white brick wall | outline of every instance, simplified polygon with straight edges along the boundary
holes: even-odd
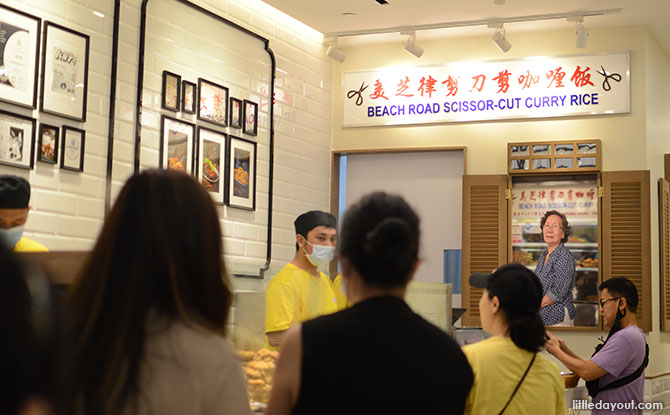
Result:
[[[158,166],[160,118],[161,71],[169,70],[196,84],[199,76],[230,87],[230,96],[259,102],[259,135],[247,137],[257,141],[257,210],[253,212],[219,206],[228,271],[239,273],[256,273],[265,262],[269,163],[269,58],[257,41],[237,31],[192,11],[173,0],[150,0],[143,100],[141,168]],[[253,280],[236,280],[236,289],[260,289],[274,273],[294,256],[293,219],[307,209],[329,210],[329,197],[332,65],[323,52],[320,35],[283,16],[269,12],[269,7],[254,0],[208,0],[195,3],[269,39],[277,61],[275,120],[275,180],[272,263],[265,282]],[[32,211],[25,233],[55,250],[90,249],[102,224],[104,207],[113,23],[113,2],[105,0],[5,0],[4,4],[91,35],[87,123],[78,123],[0,103],[0,108],[32,117],[49,124],[74,126],[86,130],[85,172],[81,173],[62,171],[51,165],[39,163],[30,171],[0,166],[0,172],[20,175],[29,179],[33,187]],[[113,200],[124,182],[133,173],[138,50],[141,0],[122,0],[121,6],[112,191]],[[178,118],[196,123],[195,115],[180,114]],[[94,10],[104,12],[104,20],[92,14]],[[240,130],[222,129],[241,137]]]

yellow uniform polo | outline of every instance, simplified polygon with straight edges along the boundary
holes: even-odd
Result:
[[[286,330],[300,322],[322,315],[337,312],[336,298],[331,281],[326,274],[319,272],[319,278],[291,263],[289,263],[272,278],[266,289],[265,333]]]
[[[335,295],[337,303],[337,307],[338,311],[343,309],[348,308],[352,305],[348,299],[344,290],[343,283],[343,279],[342,274],[338,274],[333,282],[333,288]]]
[[[466,403],[466,414],[498,414],[505,406],[532,359],[532,353],[518,347],[507,337],[492,337],[482,341],[464,346],[462,350],[466,356],[474,374],[474,382]],[[565,414],[564,383],[560,377],[558,367],[547,359],[539,352],[528,374],[505,411],[507,414],[530,415]]]
[[[26,237],[22,237],[17,243],[13,249],[14,252],[48,252],[48,249],[43,245],[36,241],[30,239]]]

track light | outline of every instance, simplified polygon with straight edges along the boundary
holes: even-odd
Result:
[[[345,61],[347,55],[341,50],[337,47],[337,37],[327,40],[326,43],[327,47],[326,51],[326,55],[337,61],[341,63]]]
[[[575,48],[585,48],[587,44],[587,40],[589,35],[588,29],[584,27],[583,22],[583,16],[568,16],[567,19],[568,22],[576,22],[575,39]]]
[[[419,58],[423,55],[424,49],[416,44],[416,31],[404,31],[400,34],[408,36],[406,42],[405,40],[404,49],[416,57]]]
[[[504,25],[503,23],[489,23],[487,27],[496,29],[496,30],[492,38],[493,42],[501,51],[506,53],[510,50],[512,46],[510,42],[506,39]]]

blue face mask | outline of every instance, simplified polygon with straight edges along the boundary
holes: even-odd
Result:
[[[315,245],[310,243],[309,241],[305,240],[306,243],[313,247],[313,251],[311,255],[307,253],[303,246],[303,250],[307,258],[311,264],[317,267],[321,266],[328,265],[334,257],[336,248],[333,246],[329,246]]]
[[[10,249],[13,249],[21,238],[24,231],[25,225],[20,225],[22,226],[17,226],[12,228],[6,229],[0,229],[0,243],[2,243]]]

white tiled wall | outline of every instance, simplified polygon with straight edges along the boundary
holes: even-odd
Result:
[[[328,210],[331,138],[332,64],[323,52],[320,35],[282,17],[268,13],[268,7],[254,0],[209,0],[195,3],[269,39],[277,64],[275,91],[275,164],[272,263],[265,281],[237,280],[235,286],[242,289],[260,289],[271,275],[292,258],[294,251],[293,219],[308,209]],[[178,73],[186,80],[196,83],[199,76],[229,86],[231,96],[250,99],[259,103],[259,135],[253,139],[258,142],[257,191],[256,211],[252,212],[220,206],[227,266],[231,272],[256,273],[265,262],[269,158],[269,58],[253,39],[196,13],[181,13],[186,9],[174,0],[149,0],[147,55],[145,66],[144,114],[140,157],[142,169],[158,165],[161,72],[165,69]],[[50,124],[75,126],[86,130],[85,173],[60,172],[58,167],[40,163],[31,171],[0,166],[0,173],[18,174],[29,178],[34,190],[27,234],[53,249],[90,249],[103,220],[107,146],[107,130],[112,46],[113,0],[5,0],[5,4],[91,35],[87,123],[76,123],[3,104],[0,108],[31,116]],[[138,50],[141,0],[122,0],[121,5],[112,184],[113,200],[124,182],[133,173]],[[93,15],[94,10],[105,13],[104,19]],[[195,122],[195,116],[183,118]]]

